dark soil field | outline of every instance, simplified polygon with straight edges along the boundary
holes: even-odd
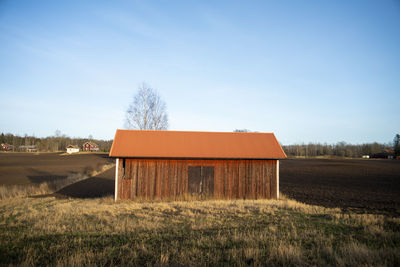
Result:
[[[396,160],[376,160],[372,159],[366,160],[338,159],[288,159],[280,161],[280,191],[288,197],[304,203],[329,207],[337,207],[358,212],[362,212],[385,213],[398,216],[400,215],[400,161]]]
[[[113,160],[109,158],[107,154],[86,154],[62,155],[59,153],[42,153],[38,154],[32,153],[0,153],[0,185],[14,185],[37,184],[45,182],[51,182],[57,180],[64,179],[71,175],[80,173],[83,174],[87,174],[94,170],[98,169],[103,165],[113,162]]]

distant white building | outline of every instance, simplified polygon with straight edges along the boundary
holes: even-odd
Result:
[[[36,145],[22,145],[20,146],[19,147],[19,151],[24,152],[37,152],[37,150]]]
[[[67,153],[68,153],[70,154],[79,152],[79,147],[77,146],[76,146],[71,145],[67,146]]]

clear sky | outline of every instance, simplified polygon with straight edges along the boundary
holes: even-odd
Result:
[[[303,142],[389,142],[400,129],[400,1],[160,1],[0,1],[0,132],[41,136],[53,135],[57,128],[69,136],[112,139],[117,128],[123,128],[125,111],[140,83],[145,82],[157,89],[167,105],[171,130],[230,131],[244,128],[261,132],[274,132],[281,143],[288,144]]]

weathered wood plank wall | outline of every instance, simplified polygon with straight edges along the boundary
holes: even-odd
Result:
[[[125,171],[123,163],[124,159],[120,159],[118,173],[118,199],[133,199],[137,198],[156,199],[180,197],[188,194],[188,166],[210,166],[214,167],[214,198],[219,198],[238,199],[277,198],[276,164],[277,160],[197,160],[155,159],[125,159]]]

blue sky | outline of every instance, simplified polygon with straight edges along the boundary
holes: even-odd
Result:
[[[69,136],[112,139],[116,128],[123,128],[125,112],[140,83],[145,82],[157,89],[167,105],[171,130],[230,131],[244,128],[261,132],[274,132],[281,143],[288,144],[303,142],[389,142],[400,129],[400,1],[103,1],[2,1],[0,3],[0,91],[2,98],[0,109],[0,132],[41,136],[53,135],[57,128]]]

